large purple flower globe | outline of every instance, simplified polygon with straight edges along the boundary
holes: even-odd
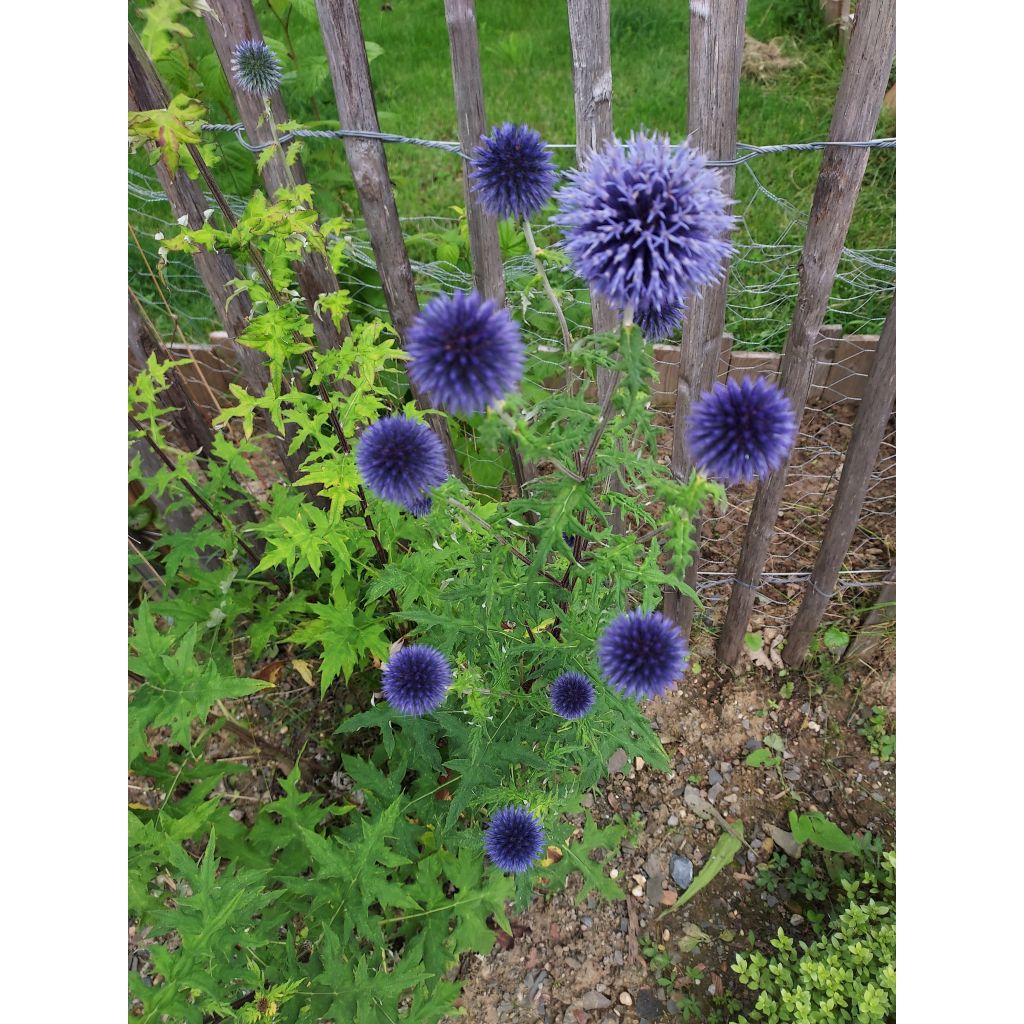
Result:
[[[545,835],[541,823],[527,809],[512,804],[493,814],[487,829],[484,844],[488,856],[501,870],[513,873],[520,873],[527,870],[543,850]]]
[[[689,648],[680,628],[660,612],[646,612],[635,610],[620,615],[610,623],[598,640],[598,661],[603,674],[613,688],[625,695],[639,700],[659,696],[684,674]]]
[[[764,378],[745,377],[741,380],[730,379],[724,384],[718,383],[695,402],[687,419],[685,439],[687,448],[696,466],[709,476],[731,486],[761,478],[781,468],[787,460],[797,435],[797,422],[791,403],[781,389]]]
[[[452,681],[452,672],[448,661],[440,651],[425,645],[412,645],[403,648],[393,655],[383,672],[382,686],[385,697],[401,713],[413,716],[420,716],[438,708],[443,704]]]
[[[250,40],[241,41],[232,51],[231,66],[232,74],[237,84],[247,92],[263,97],[268,97],[279,88],[282,75],[282,68],[279,58],[263,40]]]
[[[576,672],[567,672],[556,678],[549,691],[549,699],[554,712],[565,719],[576,720],[583,718],[593,707],[596,697],[594,686],[586,676]]]
[[[626,144],[610,139],[601,150],[594,152],[584,167],[569,173],[569,184],[558,193],[559,211],[553,221],[563,229],[567,251],[578,274],[615,307],[639,310],[667,310],[680,305],[701,287],[722,277],[724,261],[734,252],[728,237],[736,219],[727,212],[731,201],[722,191],[717,173],[708,167],[702,154],[686,145],[672,146],[666,137],[633,133]]]
[[[525,353],[518,326],[504,307],[498,307],[493,300],[485,300],[476,292],[457,292],[434,299],[425,306],[407,332],[408,373],[414,384],[434,402],[458,414],[480,412],[517,388],[522,377]]]
[[[385,500],[401,504],[417,515],[425,511],[423,503],[432,489],[445,481],[448,476],[442,443],[428,426],[418,421],[402,416],[391,416],[380,419],[364,432],[357,447],[356,462],[362,480],[375,495]]]
[[[517,126],[507,122],[493,128],[490,136],[481,136],[481,144],[475,148],[470,164],[470,178],[472,188],[486,212],[497,218],[518,217],[527,219],[542,208],[554,192],[557,176],[552,158],[540,135],[525,125]]]

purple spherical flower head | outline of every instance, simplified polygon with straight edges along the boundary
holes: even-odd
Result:
[[[448,661],[440,651],[425,645],[405,646],[395,654],[384,669],[382,681],[385,697],[400,712],[407,715],[420,716],[438,708],[443,704],[452,680],[452,672]]]
[[[652,343],[666,339],[672,336],[681,325],[685,317],[685,304],[679,304],[661,308],[649,307],[638,307],[634,312],[634,322],[640,329],[645,339]]]
[[[505,308],[482,298],[476,291],[467,293],[458,291],[450,296],[438,296],[424,307],[407,332],[408,371],[413,383],[433,401],[456,413],[482,412],[487,405],[497,402],[519,385],[525,360],[525,350],[518,327]]]
[[[684,673],[688,652],[687,643],[679,627],[660,612],[647,613],[635,610],[620,615],[605,629],[598,642],[598,660],[603,675],[617,691],[638,700],[661,695]]]
[[[481,136],[481,145],[476,147],[470,165],[472,188],[486,212],[498,218],[514,216],[527,219],[542,208],[552,195],[557,179],[554,163],[540,135],[525,125],[516,126],[508,122],[493,128],[490,136]]]
[[[270,96],[280,85],[282,68],[280,61],[276,55],[263,40],[249,40],[241,41],[233,50],[231,62],[231,69],[236,82],[241,88],[250,93],[264,97]]]
[[[360,476],[370,490],[380,498],[417,509],[431,489],[444,482],[448,476],[441,442],[429,427],[418,421],[401,416],[391,416],[380,419],[364,432],[358,444],[356,460]]]
[[[723,261],[734,251],[727,237],[736,219],[727,212],[731,201],[721,190],[719,176],[707,166],[703,155],[686,145],[672,146],[666,137],[633,133],[626,144],[611,139],[581,168],[569,173],[570,184],[558,192],[560,208],[554,222],[562,227],[568,252],[579,275],[616,307],[638,310],[666,310],[680,305],[702,286],[721,277]]]
[[[686,445],[695,464],[709,476],[731,485],[760,478],[781,468],[790,453],[797,434],[797,422],[791,403],[781,389],[764,378],[744,378],[740,382],[730,378],[725,384],[718,383],[694,403],[686,424]]]
[[[571,721],[583,718],[593,707],[596,697],[594,686],[586,676],[575,672],[567,672],[555,679],[550,688],[549,697],[551,705],[556,714]]]
[[[413,517],[418,518],[428,515],[432,507],[432,499],[430,495],[426,495],[405,504],[407,510]]]
[[[541,823],[526,808],[510,805],[493,814],[483,842],[488,856],[501,870],[514,873],[520,873],[528,869],[543,849],[545,836]]]

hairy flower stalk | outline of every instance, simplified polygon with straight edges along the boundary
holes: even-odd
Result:
[[[430,491],[445,481],[448,475],[441,443],[435,434],[424,423],[402,416],[381,418],[364,432],[359,442],[356,455],[357,468],[367,487],[378,497],[404,506],[416,515],[423,514],[423,501],[429,498]]]
[[[434,648],[426,645],[412,645],[401,649],[393,656],[383,671],[382,686],[386,699],[405,715],[420,716],[438,708],[443,704],[452,681],[451,667],[442,653]]]
[[[498,402],[519,386],[525,361],[525,349],[518,326],[505,308],[472,292],[457,291],[450,296],[438,296],[423,308],[407,332],[408,372],[414,384],[435,402],[458,414],[483,412],[487,406]]]
[[[510,805],[493,814],[485,835],[484,846],[489,857],[501,870],[513,873],[525,872],[541,853],[544,847],[544,831],[540,821],[526,809],[515,805]]]
[[[730,379],[724,384],[718,383],[695,402],[687,419],[685,438],[687,448],[696,466],[704,473],[729,485],[747,483],[776,471],[784,465],[794,444],[797,432],[797,422],[791,403],[782,390],[764,378],[745,377],[741,380]]]
[[[640,700],[661,695],[684,674],[688,653],[688,646],[680,628],[660,612],[646,612],[635,610],[620,615],[605,629],[598,641],[598,660],[601,671],[612,687],[624,695]]]
[[[701,287],[720,278],[724,261],[734,250],[727,238],[736,219],[726,211],[731,202],[721,189],[719,176],[706,165],[705,157],[687,145],[672,146],[666,137],[633,133],[626,144],[610,139],[582,168],[569,172],[569,184],[558,193],[559,212],[553,221],[563,229],[567,250],[578,274],[618,309],[630,306],[645,315],[655,310],[667,311],[682,304]]]
[[[240,87],[249,93],[263,97],[268,97],[279,88],[282,76],[282,66],[277,56],[263,40],[249,40],[241,41],[233,50],[231,61],[231,69],[236,82]]]

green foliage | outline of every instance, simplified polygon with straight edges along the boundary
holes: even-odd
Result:
[[[831,923],[827,934],[810,945],[792,940],[781,928],[771,942],[775,952],[768,957],[760,952],[737,956],[732,968],[744,985],[758,996],[750,1015],[737,1017],[735,1024],[754,1022],[806,1024],[848,1022],[859,1024],[884,1024],[895,1017],[895,853],[885,853],[878,870],[865,872],[858,880],[843,882],[844,908]]]
[[[595,709],[578,723],[554,716],[546,694],[551,680],[570,669],[596,676],[595,641],[606,622],[630,606],[656,607],[666,584],[683,588],[693,518],[720,489],[697,476],[681,484],[657,461],[651,396],[652,354],[635,330],[577,339],[566,361],[558,337],[532,345],[521,400],[450,425],[463,472],[435,490],[431,512],[418,519],[362,490],[353,452],[360,432],[383,414],[422,415],[411,402],[394,331],[379,318],[360,321],[347,291],[320,296],[316,307],[335,321],[354,320],[341,346],[321,353],[292,263],[309,250],[344,265],[343,221],[317,223],[310,186],[253,196],[234,225],[217,214],[161,240],[162,255],[226,250],[255,271],[231,284],[254,308],[241,339],[267,367],[269,384],[259,396],[236,384],[217,418],[214,448],[203,460],[175,448],[166,393],[173,364],[151,358],[129,389],[131,413],[171,461],[149,477],[134,458],[129,477],[169,511],[188,509],[192,529],[172,531],[158,518],[159,538],[133,557],[128,767],[160,797],[157,811],[135,803],[130,812],[130,911],[148,937],[149,976],[129,979],[142,1020],[202,1021],[212,1014],[234,1021],[434,1022],[451,1009],[459,987],[444,977],[465,952],[487,953],[512,901],[525,905],[535,887],[558,891],[575,872],[583,877],[579,897],[623,898],[608,870],[628,827],[581,818],[581,796],[605,777],[608,760],[620,746],[662,771],[670,762],[638,705],[599,683]],[[419,642],[444,650],[456,672],[446,705],[424,718],[403,717],[375,697],[382,665],[399,644]],[[248,736],[254,695],[286,738],[271,760],[290,773],[273,784],[274,800],[240,815],[232,793],[245,765],[220,759],[231,736]],[[531,871],[513,880],[485,861],[482,829],[496,808],[524,799],[543,820],[550,849]],[[320,737],[317,764],[346,783],[345,803],[325,804],[300,742],[287,745],[293,706],[270,682],[283,664],[291,667],[324,703],[301,712],[305,737]],[[620,372],[607,424],[584,388],[551,387],[552,375],[592,382],[599,367]],[[526,280],[510,291],[519,316],[550,331],[551,317],[536,316],[543,289]],[[546,466],[513,498],[506,479],[513,444],[524,461]],[[620,534],[612,529],[613,508],[632,526]],[[613,499],[606,488],[613,474],[625,484]]]
[[[890,716],[888,710],[885,706],[877,705],[872,707],[872,713],[859,730],[860,734],[866,739],[873,755],[881,761],[886,762],[894,760],[896,747],[896,738],[893,724],[890,728]]]

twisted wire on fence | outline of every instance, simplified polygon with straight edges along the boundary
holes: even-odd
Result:
[[[847,329],[834,358],[819,361],[811,397],[788,473],[785,497],[750,628],[787,623],[809,576],[836,490],[856,410],[848,398],[852,379],[867,377],[874,335],[879,334],[895,285],[895,251],[891,248],[844,248],[825,323]],[[733,353],[782,349],[798,287],[805,211],[764,186],[752,165],[752,158],[769,154],[818,151],[829,145],[853,145],[892,149],[895,139],[878,139],[863,143],[803,143],[763,146],[740,145],[734,164],[746,177],[747,198],[738,205],[739,224],[734,236],[737,253],[731,264],[726,330],[733,336]],[[837,586],[838,608],[871,605],[895,558],[895,422],[893,418],[881,448],[855,536]],[[754,487],[730,489],[728,512],[706,517],[697,589],[706,605],[705,623],[713,624],[736,582],[735,566],[754,493]],[[188,255],[170,253],[160,275],[183,334],[200,344],[218,327],[207,295]],[[459,223],[450,217],[403,217],[420,295],[473,287],[468,271],[445,259],[415,259],[423,248]],[[154,265],[159,236],[179,230],[155,176],[129,170],[129,217]],[[355,317],[388,316],[379,293],[366,288],[356,269],[376,267],[367,232],[358,222],[344,236],[346,264],[338,275],[339,285],[352,293]],[[532,308],[528,317],[521,318],[524,338],[536,351],[552,351],[552,376],[559,374],[554,311]],[[588,330],[589,293],[585,285],[567,272],[554,275],[573,334]],[[361,137],[460,153],[459,144],[384,133],[297,130],[279,139]],[[129,265],[131,284],[159,320],[165,311],[138,259]],[[771,204],[777,228],[769,238],[755,238],[749,227],[760,204]],[[506,281],[527,280],[533,273],[532,258],[524,251],[505,260]],[[659,457],[667,463],[671,444],[671,412],[660,411]],[[255,151],[239,125],[205,125],[206,130],[234,133],[246,148]],[[244,209],[245,199],[227,197],[236,213]],[[752,372],[759,372],[756,356],[746,362]]]

